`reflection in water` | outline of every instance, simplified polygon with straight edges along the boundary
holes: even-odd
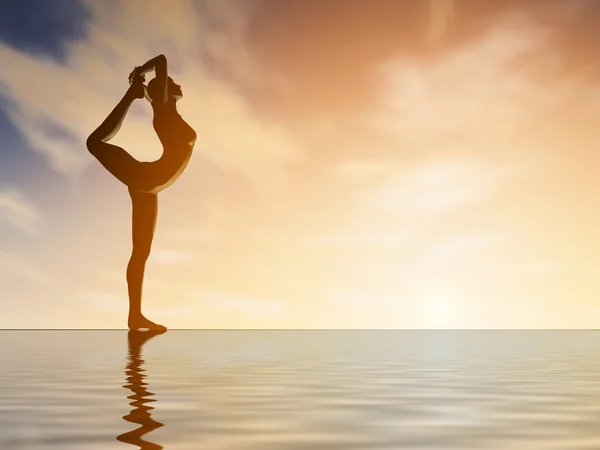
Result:
[[[144,331],[131,330],[128,334],[128,363],[125,371],[127,383],[123,387],[131,390],[134,393],[126,398],[133,400],[129,404],[134,407],[131,412],[122,418],[127,421],[141,426],[123,434],[119,435],[116,439],[122,442],[138,446],[141,450],[150,450],[163,449],[163,446],[142,439],[143,436],[164,425],[152,419],[150,412],[154,408],[146,404],[157,401],[151,398],[154,394],[146,389],[147,384],[144,380],[146,376],[142,367],[144,363],[141,352],[143,344],[156,335],[164,333],[161,331]]]
[[[116,331],[0,331],[0,450],[156,449],[183,450],[288,450],[413,450],[417,449],[455,450],[508,449],[529,450],[600,450],[599,418],[600,404],[600,331],[243,331],[171,331],[140,348],[154,333],[129,334],[129,358],[123,363],[123,342],[126,332]]]

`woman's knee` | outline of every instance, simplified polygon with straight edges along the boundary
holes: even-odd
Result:
[[[131,255],[130,262],[134,264],[145,264],[150,254],[150,247],[145,247],[143,248],[138,248],[134,249]]]
[[[86,142],[86,146],[88,150],[92,155],[96,156],[102,147],[104,143],[103,141],[92,134],[87,138]]]

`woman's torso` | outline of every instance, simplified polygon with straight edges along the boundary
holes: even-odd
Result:
[[[150,164],[155,177],[157,186],[152,190],[159,192],[172,184],[181,174],[189,162],[196,139],[196,133],[183,119],[176,110],[166,111],[155,110],[153,125],[156,132],[163,146],[163,154],[160,159]]]

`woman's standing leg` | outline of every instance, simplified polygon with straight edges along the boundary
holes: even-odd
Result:
[[[127,269],[127,278],[129,298],[129,312],[128,325],[130,329],[148,328],[154,330],[167,330],[164,326],[156,324],[145,318],[142,313],[141,307],[143,284],[146,262],[149,256],[155,229],[158,207],[157,194],[136,191],[129,189],[132,202],[132,233],[133,247],[131,257]]]

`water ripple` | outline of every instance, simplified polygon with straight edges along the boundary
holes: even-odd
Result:
[[[160,336],[113,331],[83,332],[1,332],[0,343],[0,449],[106,449],[132,447],[143,449],[230,449],[234,450],[307,449],[448,449],[597,450],[600,446],[600,432],[597,423],[600,410],[600,332],[300,332],[169,332]]]

